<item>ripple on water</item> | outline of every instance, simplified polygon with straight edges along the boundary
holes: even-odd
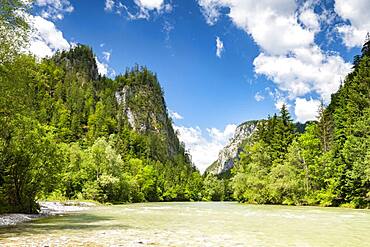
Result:
[[[362,246],[370,241],[370,211],[360,211],[343,209],[277,207],[261,206],[242,206],[232,203],[149,203],[147,204],[134,204],[93,209],[82,214],[39,220],[12,228],[0,229],[0,246],[112,246],[210,246]]]

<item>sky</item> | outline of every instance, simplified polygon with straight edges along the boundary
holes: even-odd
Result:
[[[370,1],[366,0],[258,0],[54,0],[36,0],[32,13],[28,18],[33,30],[29,51],[39,57],[50,56],[58,50],[67,50],[78,42],[93,47],[100,73],[112,78],[136,64],[144,65],[156,73],[164,90],[168,111],[174,121],[174,127],[190,152],[196,166],[202,171],[217,159],[218,153],[233,135],[237,126],[245,121],[265,118],[277,112],[284,102],[288,107],[294,120],[301,122],[315,119],[319,102],[330,103],[330,95],[338,90],[347,73],[351,71],[353,56],[359,53],[370,28]]]

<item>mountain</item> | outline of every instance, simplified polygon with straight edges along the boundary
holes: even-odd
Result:
[[[114,80],[99,75],[94,55],[92,49],[84,45],[79,45],[68,51],[57,52],[51,59],[59,67],[63,68],[64,74],[64,87],[68,88],[65,93],[66,99],[70,98],[69,91],[73,88],[73,93],[81,96],[86,95],[85,90],[89,98],[86,100],[91,103],[89,111],[97,107],[98,103],[106,110],[110,118],[106,126],[99,126],[107,129],[109,134],[119,133],[124,129],[129,129],[151,140],[151,155],[159,159],[164,162],[168,159],[171,159],[178,154],[184,154],[184,149],[181,145],[176,134],[172,126],[172,120],[169,118],[165,101],[163,96],[164,94],[156,76],[145,67],[135,66],[131,69],[127,69],[125,73],[116,77]],[[94,139],[101,135],[92,129],[89,125],[89,112],[86,112],[76,117],[83,123],[79,132],[79,137],[86,137]],[[86,102],[81,102],[79,108],[86,108]],[[72,102],[78,102],[78,100],[70,99],[64,103]],[[90,119],[97,121],[96,118],[101,117],[96,115]],[[68,85],[70,78],[74,78],[72,84]],[[75,112],[71,105],[72,112]]]
[[[253,121],[248,121],[241,124],[237,127],[235,133],[233,137],[225,147],[219,152],[218,159],[207,168],[205,172],[210,174],[219,175],[224,174],[230,171],[234,164],[235,159],[238,159],[239,153],[243,150],[244,146],[256,131],[259,124],[266,120],[251,120]],[[309,122],[303,124],[298,122],[299,123],[295,123],[298,133],[303,133],[305,128]]]
[[[184,152],[184,148],[182,147],[174,130],[172,124],[172,120],[169,118],[165,101],[163,96],[164,94],[155,74],[151,73],[147,68],[143,67],[135,66],[131,71],[127,71],[124,75],[119,76],[115,79],[118,83],[118,89],[115,93],[115,97],[118,103],[119,113],[124,120],[124,124],[128,126],[133,130],[141,134],[154,136],[157,137],[154,145],[158,147],[158,143],[162,143],[165,148],[165,158],[169,158],[174,156],[179,153]]]
[[[37,61],[33,56],[20,56],[8,64],[0,65],[0,82],[3,92],[0,97],[0,180],[0,212],[37,212],[36,198],[79,199],[96,200],[102,202],[129,202],[189,200],[202,200],[203,181],[199,172],[194,166],[172,127],[172,121],[168,114],[163,92],[156,75],[145,67],[135,66],[113,79],[99,75],[93,49],[83,45],[78,45],[67,51],[58,52],[52,57]]]
[[[218,159],[211,165],[206,169],[206,173],[210,173],[215,175],[219,175],[229,171],[234,165],[234,160],[238,158],[239,153],[242,151],[243,145],[246,141],[250,139],[253,134],[257,129],[257,124],[263,120],[251,120],[253,121],[248,121],[241,124],[237,127],[234,136],[230,140],[228,144],[219,152]]]
[[[70,50],[66,51],[65,50],[59,51],[51,58],[58,66],[63,67],[67,71],[71,73],[76,73],[85,76],[87,80],[95,80],[95,81],[99,79],[99,74],[97,65],[94,54],[91,48],[87,46],[79,44]]]

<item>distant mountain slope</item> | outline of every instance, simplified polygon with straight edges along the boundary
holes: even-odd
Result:
[[[233,137],[230,141],[219,153],[218,159],[210,166],[206,169],[206,173],[210,173],[216,175],[218,175],[228,171],[234,166],[234,161],[238,156],[243,146],[242,144],[251,137],[256,130],[257,126],[260,121],[256,120],[248,121],[243,123],[238,126]]]
[[[254,134],[257,129],[258,124],[259,124],[266,120],[254,120],[248,121],[243,123],[238,126],[233,137],[229,142],[219,153],[218,159],[207,168],[205,172],[210,173],[215,175],[219,175],[228,172],[234,165],[235,159],[237,159],[239,155],[247,141],[251,139],[252,135]],[[299,133],[303,133],[307,123],[296,123],[297,130]]]

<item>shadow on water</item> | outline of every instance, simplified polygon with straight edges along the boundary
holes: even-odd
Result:
[[[76,231],[80,230],[83,231],[87,230],[118,229],[126,229],[133,228],[131,226],[119,223],[115,224],[114,218],[106,216],[101,216],[93,214],[87,213],[80,213],[78,214],[73,214],[61,216],[55,216],[44,218],[40,218],[32,221],[17,225],[13,226],[3,227],[0,228],[0,239],[6,238],[10,236],[14,237],[18,235],[30,235],[50,233],[60,232],[67,231]]]

